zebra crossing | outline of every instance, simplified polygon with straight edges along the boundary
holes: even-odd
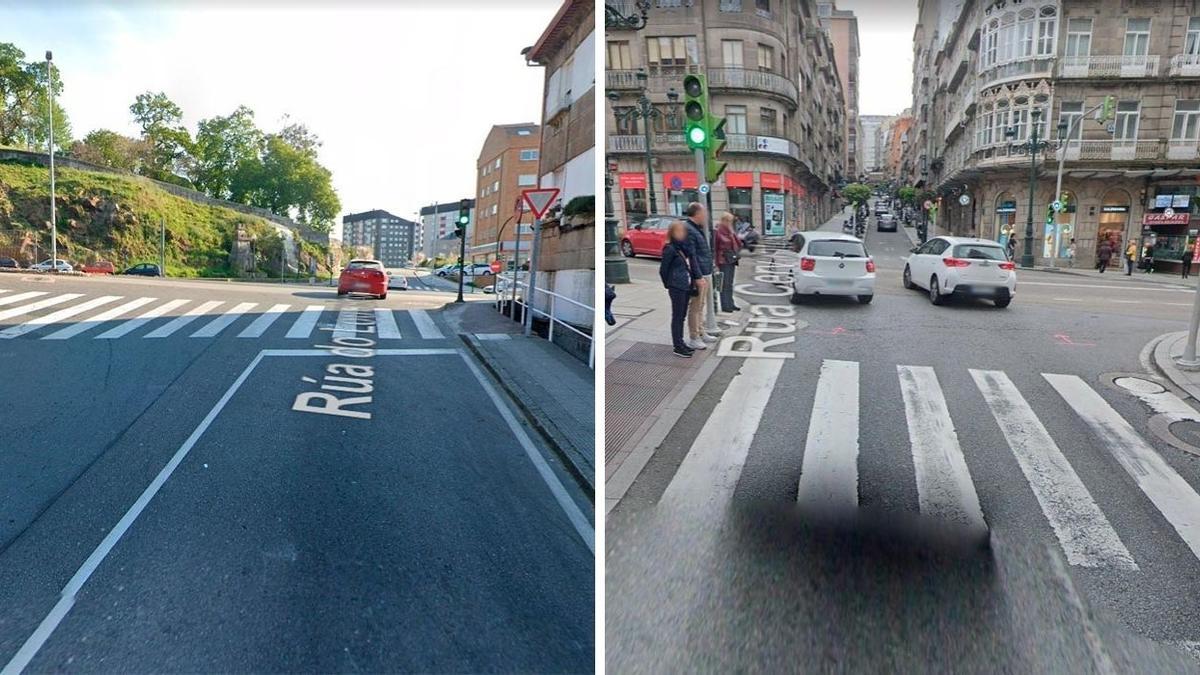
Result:
[[[996,370],[967,369],[1041,512],[1041,522],[1048,526],[1070,565],[1136,572],[1140,566],[1097,500],[1041,419],[1007,374]],[[693,514],[729,506],[784,363],[780,360],[747,359],[713,410],[659,500],[659,505]],[[808,412],[807,435],[801,440],[800,474],[795,487],[795,499],[801,509],[824,517],[852,515],[860,506],[860,363],[852,361],[824,360],[817,376],[813,401],[788,401],[787,408]],[[899,383],[920,513],[934,520],[958,524],[968,531],[988,528],[988,517],[977,492],[969,455],[965,453],[934,367],[898,365],[894,373]],[[1039,376],[1060,397],[1066,412],[1075,414],[1090,432],[1089,438],[1071,438],[1107,453],[1149,501],[1169,526],[1162,530],[1180,541],[1200,560],[1200,494],[1092,386],[1076,375],[1043,373]],[[1058,411],[1044,410],[1041,415],[1055,415]]]
[[[264,339],[278,323],[283,339],[310,339],[323,324],[333,324],[333,335],[353,335],[362,328],[357,325],[358,308],[331,307],[319,304],[297,305],[286,303],[229,302],[220,300],[202,301],[109,295],[87,297],[81,293],[52,294],[45,291],[12,292],[8,289],[0,289],[0,321],[14,320],[9,324],[0,326],[0,341],[21,338],[54,341],[94,339],[111,340],[124,338],[159,340],[178,336],[193,339],[213,339],[228,333],[242,339]],[[380,340],[396,340],[404,338],[445,339],[444,334],[427,311],[419,309],[395,310],[374,306],[375,331]],[[407,317],[412,327],[402,327],[401,317]]]

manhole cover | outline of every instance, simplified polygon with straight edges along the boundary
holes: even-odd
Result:
[[[1121,377],[1114,380],[1114,384],[1134,393],[1141,394],[1153,394],[1162,393],[1166,391],[1163,386],[1153,381],[1132,377]]]
[[[1200,422],[1189,420],[1184,420],[1171,423],[1168,428],[1171,434],[1180,440],[1190,445],[1200,447]]]

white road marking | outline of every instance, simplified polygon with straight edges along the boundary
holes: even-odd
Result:
[[[422,339],[444,339],[443,334],[425,310],[419,309],[412,309],[409,313],[417,327],[419,334]]]
[[[267,310],[238,334],[237,338],[257,338],[262,336],[265,332],[286,310],[290,308],[290,304],[276,304]]]
[[[1139,487],[1173,527],[1196,556],[1200,559],[1200,496],[1100,395],[1077,376],[1057,374],[1042,375],[1091,429],[1099,440],[1137,483]]]
[[[0,320],[11,318],[67,302],[84,296],[75,292],[61,295],[42,299],[29,304],[11,308],[0,312]]]
[[[1070,564],[1087,567],[1109,567],[1137,571],[1137,564],[1070,464],[1029,405],[1004,372],[970,369],[970,373],[989,406],[1040,506],[1056,535]]]
[[[1026,281],[1018,280],[1018,286],[1039,286],[1092,289],[1104,289],[1171,292],[1188,293],[1195,292],[1191,289],[1186,288],[1164,287],[1159,287],[1148,285],[1110,284],[1081,284],[1050,282]]]
[[[335,329],[332,334],[332,339],[355,337],[357,332],[357,309],[341,309],[336,319]]]
[[[797,502],[806,509],[827,512],[831,515],[846,515],[855,513],[858,506],[858,480],[857,461],[859,453],[859,370],[857,362],[833,360],[824,360],[822,365],[811,412],[798,487]]]
[[[0,305],[14,304],[25,300],[35,298],[40,296],[47,295],[47,292],[37,291],[31,291],[1,298],[0,299]]]
[[[153,319],[163,316],[170,311],[188,303],[191,300],[183,299],[177,299],[169,301],[158,307],[152,309],[136,318],[126,321],[95,337],[94,339],[114,339],[119,338],[146,324]]]
[[[374,308],[377,336],[381,339],[401,339],[401,334],[392,310],[384,308]]]
[[[221,305],[224,301],[208,301],[186,312],[175,318],[151,332],[142,337],[145,339],[156,339],[168,337],[197,319],[201,316]]]
[[[746,359],[710,415],[660,500],[660,505],[691,507],[700,506],[722,506],[731,500],[759,424],[783,365],[783,359]]]
[[[199,329],[190,336],[192,338],[209,338],[214,337],[235,321],[238,318],[255,307],[258,303],[248,302],[244,302],[236,305],[220,316],[214,319],[204,326]]]
[[[309,337],[325,307],[317,304],[306,307],[287,332],[285,338],[300,339]]]
[[[19,325],[8,328],[0,332],[0,339],[12,339],[33,331],[44,326],[72,317],[100,306],[120,299],[124,296],[100,296],[71,307],[66,308],[31,320]]]
[[[933,368],[922,366],[897,366],[905,409],[916,477],[920,507],[922,514],[958,523],[972,529],[986,530],[981,507],[942,392]]]
[[[157,298],[147,297],[140,297],[96,315],[90,319],[76,323],[42,337],[41,340],[65,340],[120,316],[137,308],[153,302]]]

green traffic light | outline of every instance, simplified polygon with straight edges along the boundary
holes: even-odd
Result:
[[[688,133],[689,142],[694,145],[703,145],[707,139],[707,131],[701,127],[697,126],[691,128]]]

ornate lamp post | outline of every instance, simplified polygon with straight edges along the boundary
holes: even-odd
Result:
[[[1030,114],[1031,133],[1028,140],[1023,143],[1009,143],[1009,149],[1030,154],[1029,197],[1024,247],[1020,263],[1021,268],[1032,268],[1034,263],[1033,246],[1034,231],[1033,226],[1034,193],[1036,188],[1037,172],[1037,155],[1046,149],[1056,148],[1058,143],[1039,138],[1041,110],[1035,109]],[[1010,139],[1014,139],[1018,133],[1016,127],[1009,127],[1005,132],[1005,136]]]
[[[605,4],[605,25],[607,30],[639,30],[645,27],[650,6],[649,0],[638,0],[631,5],[626,3]],[[624,14],[622,10],[631,10],[637,10],[637,14]]]

